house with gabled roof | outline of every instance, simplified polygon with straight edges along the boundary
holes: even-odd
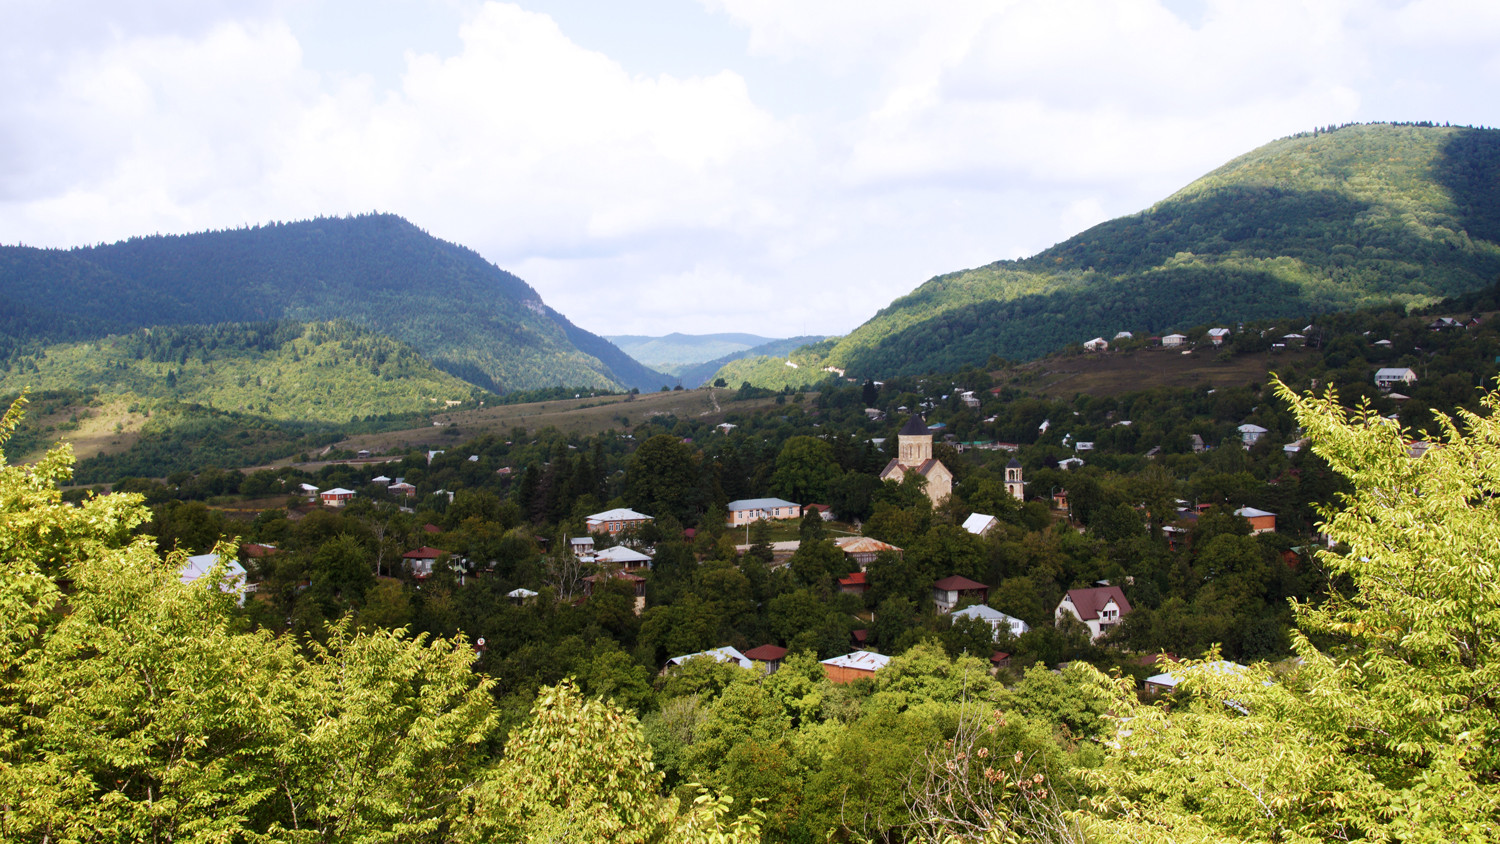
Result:
[[[449,554],[448,551],[428,546],[424,546],[407,552],[402,555],[409,566],[414,577],[418,579],[425,579],[431,575],[433,565],[438,558]]]
[[[1417,382],[1418,376],[1412,369],[1405,367],[1379,368],[1373,378],[1378,389],[1388,392],[1398,384],[1409,385]]]
[[[962,526],[969,533],[979,536],[987,535],[999,522],[997,518],[993,516],[979,513],[973,513],[967,517]]]
[[[1118,586],[1097,586],[1068,590],[1055,610],[1055,623],[1060,624],[1065,616],[1070,615],[1087,626],[1093,639],[1097,640],[1118,625],[1131,610],[1130,604]]]
[[[761,665],[766,674],[775,673],[779,668],[788,651],[787,648],[771,644],[765,644],[744,652],[743,656],[753,662]]]
[[[695,653],[670,658],[667,662],[667,667],[679,667],[694,659],[705,658],[724,663],[732,663],[742,668],[753,668],[752,660],[732,646],[723,646],[717,648]]]
[[[933,594],[934,602],[939,612],[946,613],[951,611],[966,597],[983,604],[987,599],[989,586],[959,575],[952,575],[933,583]]]
[[[602,565],[606,564],[618,566],[627,570],[640,569],[650,569],[653,557],[624,545],[605,549],[594,554],[594,562]]]
[[[993,629],[995,637],[999,638],[1002,630],[1006,631],[1011,637],[1018,637],[1030,630],[1029,625],[1023,620],[1010,616],[983,604],[978,604],[956,611],[951,616],[955,620],[962,618],[974,618],[989,624]]]
[[[889,552],[900,556],[904,553],[902,548],[869,537],[850,536],[835,538],[834,543],[844,554],[848,558],[859,566],[860,571],[864,571],[868,566],[881,552]]]

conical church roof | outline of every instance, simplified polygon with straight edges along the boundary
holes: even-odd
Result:
[[[899,432],[899,436],[931,435],[925,421],[918,415],[912,415],[904,426]]]

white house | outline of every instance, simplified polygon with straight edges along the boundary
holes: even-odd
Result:
[[[1023,620],[1009,616],[985,605],[974,605],[956,612],[951,616],[956,620],[960,618],[974,618],[989,623],[994,631],[994,635],[998,638],[1002,627],[1007,628],[1011,637],[1018,637],[1030,630],[1029,625]]]
[[[1237,430],[1241,436],[1243,445],[1248,448],[1256,444],[1268,433],[1268,429],[1252,423],[1246,423],[1238,426]]]
[[[1390,391],[1396,384],[1411,385],[1419,379],[1416,374],[1411,368],[1379,368],[1375,374],[1374,378],[1376,386],[1383,391]]]
[[[1083,347],[1089,351],[1103,351],[1108,349],[1108,342],[1101,337],[1097,337],[1083,343]]]
[[[1133,339],[1133,334],[1129,331],[1120,331],[1112,338],[1117,341],[1124,339]]]
[[[1146,678],[1144,684],[1146,693],[1153,696],[1174,691],[1182,680],[1184,675],[1183,669],[1179,669],[1177,673],[1165,672]],[[1221,660],[1202,664],[1195,670],[1224,674],[1244,672],[1248,667],[1233,662]]]
[[[652,559],[649,555],[625,546],[615,546],[598,552],[594,556],[594,562],[602,564],[612,564],[619,565],[627,569],[650,568]]]
[[[1209,338],[1214,346],[1221,346],[1230,334],[1230,330],[1226,328],[1218,327],[1209,330],[1207,334]]]
[[[1086,462],[1079,457],[1071,457],[1058,461],[1058,469],[1065,471],[1070,469],[1082,467]]]
[[[729,516],[727,523],[731,527],[745,525],[761,520],[793,519],[800,518],[802,514],[800,505],[777,498],[759,498],[731,501],[727,506]]]
[[[674,657],[668,660],[668,666],[680,666],[693,659],[703,657],[726,663],[732,662],[743,668],[753,668],[753,662],[732,646],[725,646],[705,651],[681,656]]]
[[[1170,334],[1161,338],[1161,343],[1163,347],[1171,348],[1183,345],[1187,339],[1186,335],[1178,334]]]
[[[974,535],[983,536],[990,530],[998,524],[998,520],[993,516],[979,513],[975,513],[967,517],[962,526],[965,530]]]
[[[1070,615],[1087,626],[1093,639],[1098,639],[1119,624],[1125,615],[1130,614],[1131,606],[1119,587],[1113,585],[1069,590],[1064,596],[1055,610],[1055,622],[1059,624],[1066,615]]]
[[[178,575],[182,584],[191,584],[206,576],[220,560],[220,555],[210,553],[201,555],[190,556]],[[237,561],[230,559],[225,561],[225,573],[223,584],[229,592],[236,594],[240,603],[244,603],[246,593],[255,591],[255,585],[246,583],[247,572]]]
[[[959,575],[953,575],[934,582],[933,587],[934,603],[938,611],[943,613],[950,612],[964,598],[972,598],[982,603],[987,600],[989,586]]]

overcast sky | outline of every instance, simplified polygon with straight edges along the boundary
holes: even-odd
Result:
[[[526,280],[572,321],[599,334],[746,331],[772,336],[845,333],[933,275],[1035,253],[1097,222],[1142,209],[1231,158],[1279,137],[1326,124],[1389,119],[1500,126],[1500,3],[1493,0],[895,0],[525,0],[515,3],[438,0],[0,0],[0,243],[58,246],[377,210],[401,215],[435,235],[470,247]]]

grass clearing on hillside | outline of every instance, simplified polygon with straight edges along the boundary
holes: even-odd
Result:
[[[1110,352],[1044,359],[1023,365],[1012,372],[1018,379],[1018,386],[1054,399],[1069,398],[1076,394],[1108,396],[1161,387],[1188,387],[1200,385],[1217,388],[1267,382],[1269,373],[1313,354],[1304,348],[1235,356],[1226,361],[1218,360],[1219,349],[1204,348],[1185,355],[1175,349],[1148,349],[1124,352]]]
[[[754,412],[774,405],[774,398],[730,401],[733,391],[704,389],[558,400],[441,413],[433,417],[433,426],[357,435],[337,444],[337,448],[353,450],[366,449],[376,453],[466,441],[485,434],[507,436],[517,427],[533,432],[551,426],[565,433],[588,437],[610,430],[625,431],[653,417],[700,418],[720,419],[732,412]]]

